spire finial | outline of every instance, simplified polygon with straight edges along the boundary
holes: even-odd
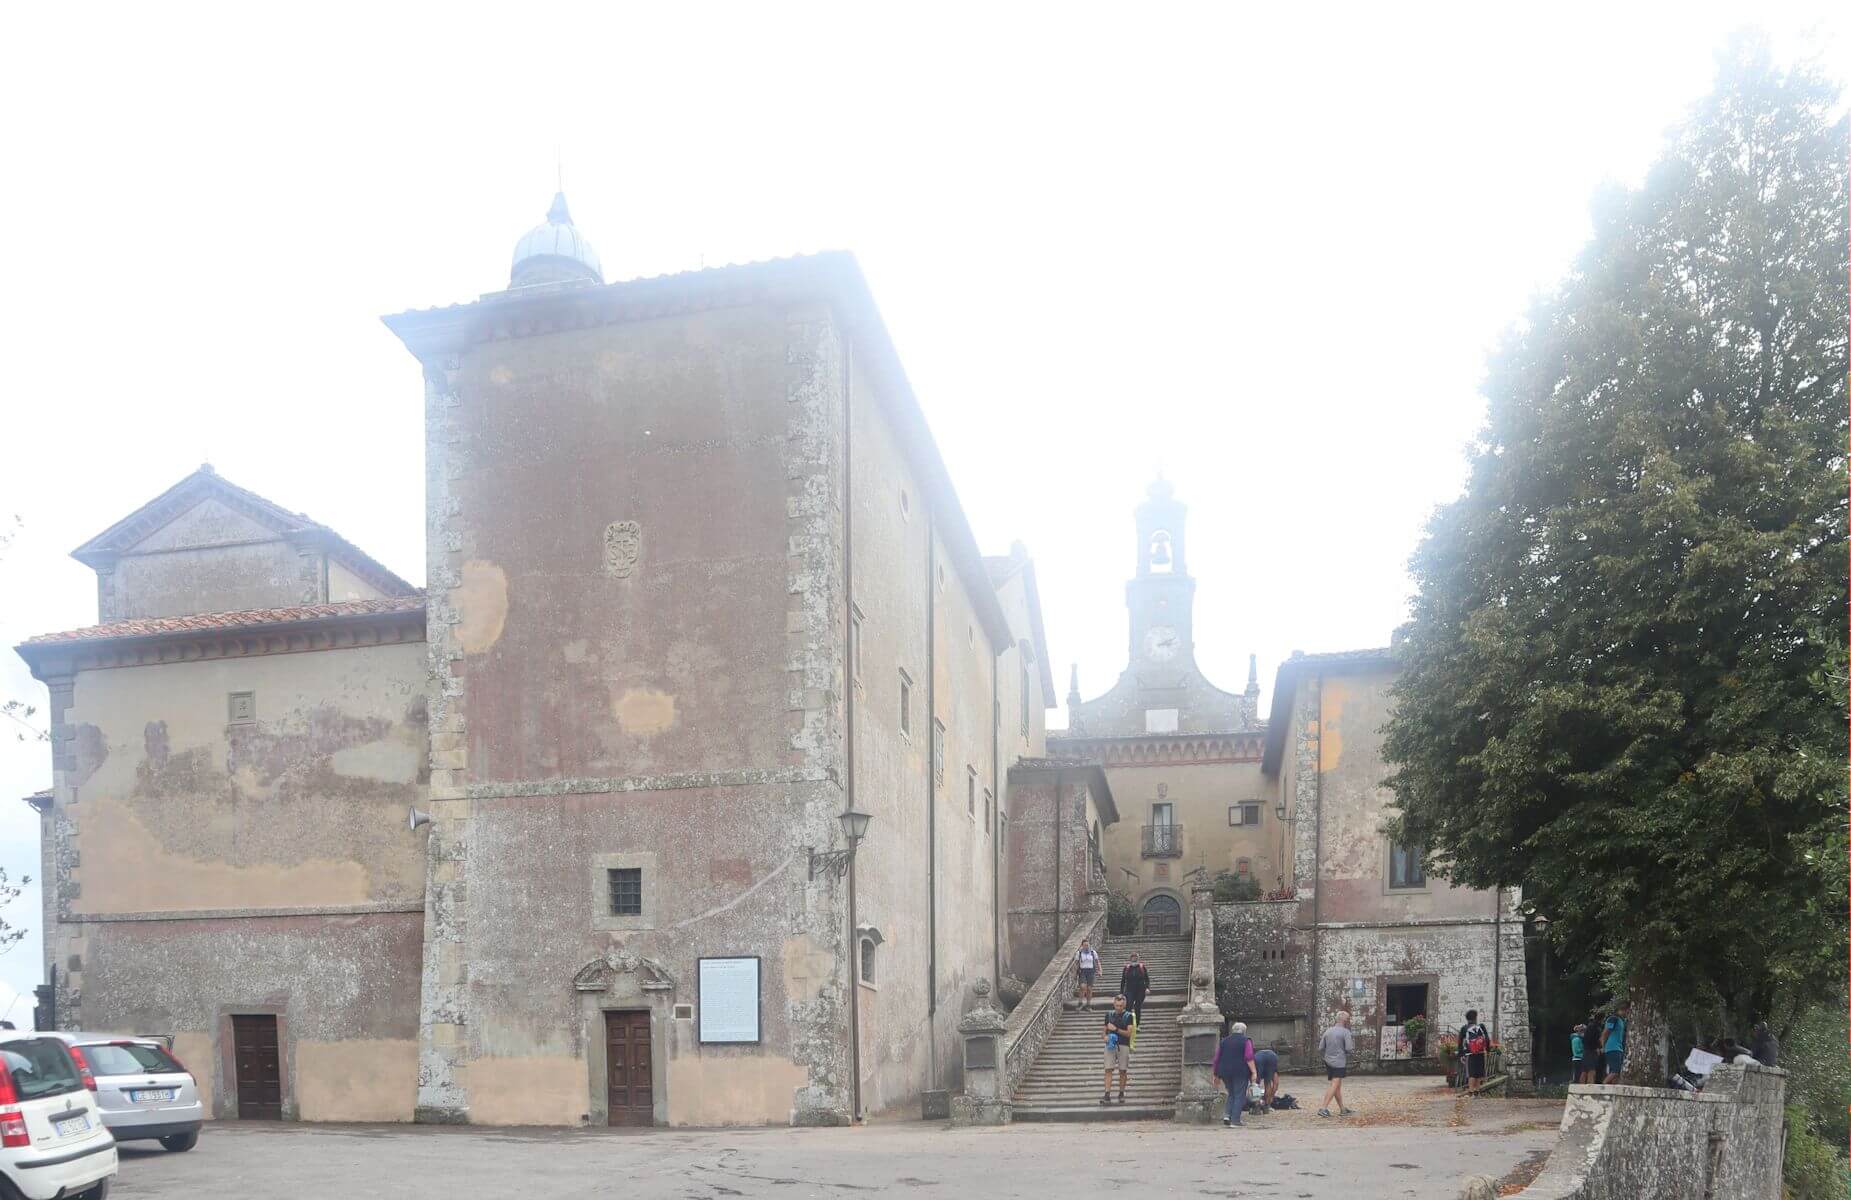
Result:
[[[1071,665],[1070,682],[1068,697],[1070,706],[1080,704],[1080,692],[1077,662]]]
[[[1249,671],[1246,689],[1248,693],[1257,693],[1259,687],[1257,671],[1257,654],[1249,654]]]

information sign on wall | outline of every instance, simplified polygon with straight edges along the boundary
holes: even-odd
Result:
[[[698,959],[698,992],[699,1042],[704,1043],[758,1043],[761,1039],[760,959],[755,956]]]

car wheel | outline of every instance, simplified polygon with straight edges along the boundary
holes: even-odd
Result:
[[[163,1137],[159,1139],[162,1146],[170,1152],[183,1152],[193,1149],[199,1138],[198,1131],[188,1133]]]

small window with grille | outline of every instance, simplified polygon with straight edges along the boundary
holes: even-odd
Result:
[[[255,721],[254,692],[246,691],[229,693],[229,723],[251,723]]]
[[[619,916],[642,915],[642,872],[640,868],[612,868],[607,871],[610,894],[611,914]]]

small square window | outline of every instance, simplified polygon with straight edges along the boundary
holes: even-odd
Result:
[[[255,721],[254,692],[246,691],[229,693],[229,722],[234,723],[250,723]]]
[[[610,892],[611,914],[619,916],[642,915],[642,872],[640,868],[612,868],[607,870]]]
[[[1228,806],[1229,826],[1258,826],[1261,822],[1261,805],[1257,802],[1245,802]]]

